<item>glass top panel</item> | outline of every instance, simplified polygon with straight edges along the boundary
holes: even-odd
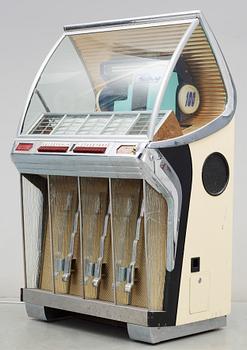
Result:
[[[189,25],[184,23],[173,25],[160,25],[138,28],[111,30],[100,32],[69,35],[64,38],[51,57],[41,75],[33,93],[22,128],[23,134],[63,136],[78,135],[82,137],[86,135],[143,135],[147,133],[151,115],[163,76],[168,68],[171,57],[182,36]],[[171,81],[168,85],[168,92],[164,96],[162,104],[162,110],[176,110],[176,90],[179,82],[174,72]],[[157,125],[165,114],[161,113],[157,120]]]

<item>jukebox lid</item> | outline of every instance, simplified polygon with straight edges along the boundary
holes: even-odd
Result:
[[[150,147],[170,146],[184,144],[206,136],[224,126],[231,120],[235,107],[235,96],[233,84],[223,57],[214,38],[203,17],[199,12],[186,13],[148,17],[138,19],[70,26],[65,27],[65,34],[48,56],[35,79],[21,125],[18,137],[28,139],[40,138],[97,140],[126,140],[133,139],[152,142]],[[175,127],[177,133],[163,132],[162,128],[168,129],[168,124],[170,129]],[[173,123],[166,124],[172,111],[174,115]],[[160,136],[157,140],[157,132]]]

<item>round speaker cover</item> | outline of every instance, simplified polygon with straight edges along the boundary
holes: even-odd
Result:
[[[181,112],[187,115],[190,115],[194,113],[198,110],[200,102],[200,97],[198,89],[193,85],[189,84],[184,84],[180,89],[178,93],[178,105]]]
[[[220,153],[216,152],[209,155],[206,159],[203,166],[202,175],[202,179],[205,190],[211,195],[215,196],[219,195],[224,191],[227,186],[229,178],[229,168],[226,158]]]

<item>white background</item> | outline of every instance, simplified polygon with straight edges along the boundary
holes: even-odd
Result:
[[[36,73],[47,53],[62,33],[63,25],[108,19],[126,18],[137,16],[183,11],[198,9],[202,10],[218,40],[228,63],[237,89],[238,97],[238,105],[236,115],[236,151],[235,174],[235,198],[233,244],[233,301],[247,301],[247,233],[246,229],[247,205],[247,161],[247,140],[246,136],[247,126],[247,116],[246,111],[247,95],[244,99],[245,87],[247,80],[247,59],[246,55],[247,45],[247,31],[246,27],[247,11],[244,0],[227,1],[195,0],[175,0],[171,1],[157,0],[102,0],[98,1],[72,0],[45,0],[39,1],[31,0],[0,0],[0,26],[1,30],[0,45],[0,139],[0,233],[0,298],[19,298],[19,288],[23,286],[23,274],[21,232],[19,197],[19,176],[9,156],[14,136],[25,105],[27,94]]]

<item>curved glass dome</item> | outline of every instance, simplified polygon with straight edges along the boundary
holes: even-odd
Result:
[[[106,27],[91,31],[67,32],[47,62],[36,83],[24,117],[21,133],[24,137],[44,136],[89,138],[94,137],[103,139],[141,135],[146,139],[155,141],[154,135],[161,129],[171,113],[174,113],[174,123],[179,123],[177,128],[181,132],[174,134],[170,133],[166,140],[180,137],[176,142],[182,144],[205,136],[222,127],[230,120],[231,111],[234,107],[232,94],[228,94],[220,67],[204,29],[199,22],[194,22],[195,26],[189,21],[166,22],[141,25]],[[164,139],[163,134],[159,140]]]
[[[25,118],[22,130],[22,134],[45,135],[100,135],[117,134],[121,135],[146,134],[154,104],[164,75],[169,66],[170,58],[188,26],[188,22],[176,25],[161,25],[152,27],[124,29],[93,33],[74,34],[65,36],[46,65],[33,92]],[[166,111],[172,110],[176,112],[176,94],[178,83],[177,73],[173,72],[161,105],[161,112],[157,118],[156,124],[159,124]]]

